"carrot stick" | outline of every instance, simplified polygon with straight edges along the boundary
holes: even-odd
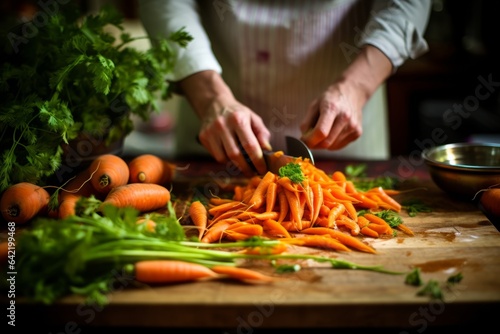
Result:
[[[135,273],[135,279],[140,282],[145,283],[152,284],[189,282],[204,279],[217,277],[217,274],[206,266],[194,263],[175,260],[144,260],[135,263],[134,267]]]

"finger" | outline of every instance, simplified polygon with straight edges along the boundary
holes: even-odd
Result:
[[[221,146],[225,159],[225,161],[229,161],[235,165],[243,174],[247,176],[255,174],[254,167],[247,162],[248,157],[246,157],[242,147],[238,140],[237,135],[226,130],[227,131],[223,131]]]
[[[300,126],[300,129],[302,133],[303,137],[307,137],[307,136],[312,130],[314,128],[318,121],[319,115],[319,100],[314,100],[309,106],[307,110],[306,115]]]
[[[265,161],[263,157],[263,153],[259,143],[257,139],[253,134],[253,132],[250,132],[251,135],[249,137],[248,132],[238,131],[237,134],[238,138],[241,148],[246,154],[247,159],[248,159],[247,163],[252,167],[253,171],[263,175],[267,171],[267,167]]]
[[[265,125],[261,118],[255,115],[256,116],[252,116],[251,123],[252,121],[252,130],[256,137],[258,141],[260,147],[265,150],[272,150],[272,147],[270,143],[271,134],[267,127]]]
[[[216,161],[220,163],[224,163],[228,161],[225,151],[223,150],[223,146],[221,141],[217,138],[213,136],[207,136],[203,133],[200,133],[198,137],[201,144],[207,149],[210,154]]]

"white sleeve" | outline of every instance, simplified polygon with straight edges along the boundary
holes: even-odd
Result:
[[[381,50],[391,61],[395,70],[405,62],[409,58],[414,59],[420,56],[428,50],[428,46],[423,36],[428,22],[431,8],[431,0],[375,0],[370,17],[358,46],[370,44]]]
[[[153,43],[155,39],[162,36],[165,37],[183,27],[193,38],[184,49],[175,43],[171,44],[176,54],[176,65],[172,73],[168,75],[166,79],[172,81],[177,81],[197,72],[205,70],[213,70],[221,73],[221,67],[214,55],[212,51],[210,41],[202,25],[199,15],[197,2],[194,0],[142,0],[138,2],[139,4],[139,15],[143,25]]]

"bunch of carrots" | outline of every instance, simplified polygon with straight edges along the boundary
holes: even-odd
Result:
[[[191,221],[199,230],[199,239],[203,242],[211,243],[223,240],[244,240],[253,236],[276,238],[291,244],[313,247],[318,247],[341,251],[357,250],[370,253],[376,253],[374,249],[356,236],[374,237],[392,237],[395,233],[393,226],[375,213],[387,210],[399,213],[402,207],[393,197],[399,191],[378,187],[365,191],[358,190],[352,181],[348,180],[343,172],[337,170],[330,175],[316,167],[306,159],[299,159],[294,163],[289,164],[280,170],[280,176],[268,171],[265,175],[252,177],[247,184],[235,186],[232,198],[211,197],[207,206],[198,201],[192,202],[189,212]],[[400,223],[396,228],[412,236],[412,230]]]
[[[105,154],[98,157],[86,168],[60,187],[50,186],[44,187],[28,182],[22,182],[13,185],[4,191],[0,200],[0,210],[4,219],[19,224],[24,224],[36,217],[47,215],[51,217],[63,219],[76,213],[76,204],[80,198],[93,196],[103,201],[102,206],[110,204],[120,207],[130,206],[142,212],[146,212],[164,208],[171,198],[170,191],[166,187],[171,181],[175,173],[176,165],[151,154],[141,155],[128,162],[113,154]],[[52,187],[56,189],[52,194],[48,193]]]

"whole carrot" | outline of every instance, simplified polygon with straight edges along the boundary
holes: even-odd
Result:
[[[275,181],[276,177],[276,176],[273,172],[268,171],[263,177],[259,184],[257,186],[250,199],[248,203],[248,205],[256,209],[260,208],[261,206],[266,204],[265,199],[267,191],[268,186]]]
[[[198,237],[200,241],[201,240],[205,231],[207,227],[208,221],[208,213],[207,209],[203,203],[199,201],[194,201],[190,204],[189,211],[189,216],[194,225],[199,229]]]
[[[7,221],[11,221],[17,224],[22,224],[26,223],[34,217],[47,211],[50,198],[49,193],[43,188],[35,184],[27,182],[21,182],[10,186],[4,192],[0,200],[0,208],[3,218]]]
[[[101,206],[101,210],[106,205],[113,205],[117,207],[132,207],[141,212],[147,212],[166,207],[171,198],[170,191],[161,185],[153,184],[131,183],[129,184],[119,186],[111,190],[104,200]]]
[[[89,167],[89,171],[93,174],[91,180],[93,187],[99,192],[105,194],[109,193],[114,188],[128,183],[129,177],[129,169],[127,164],[123,159],[116,155],[110,154],[106,154],[98,157],[93,161]]]
[[[75,214],[75,206],[77,201],[82,197],[88,197],[94,194],[97,194],[97,192],[94,188],[91,182],[91,175],[88,169],[85,169],[77,174],[74,179],[68,182],[66,186],[59,191],[59,195],[58,218],[63,219],[67,217]]]
[[[153,284],[190,282],[202,279],[213,278],[218,276],[215,272],[205,266],[200,264],[176,260],[144,260],[135,263],[134,267],[135,279],[140,282]]]
[[[175,164],[169,162],[153,154],[144,154],[138,156],[130,161],[128,164],[130,174],[129,177],[129,183],[153,183],[161,185],[164,185],[172,181],[175,174]]]

